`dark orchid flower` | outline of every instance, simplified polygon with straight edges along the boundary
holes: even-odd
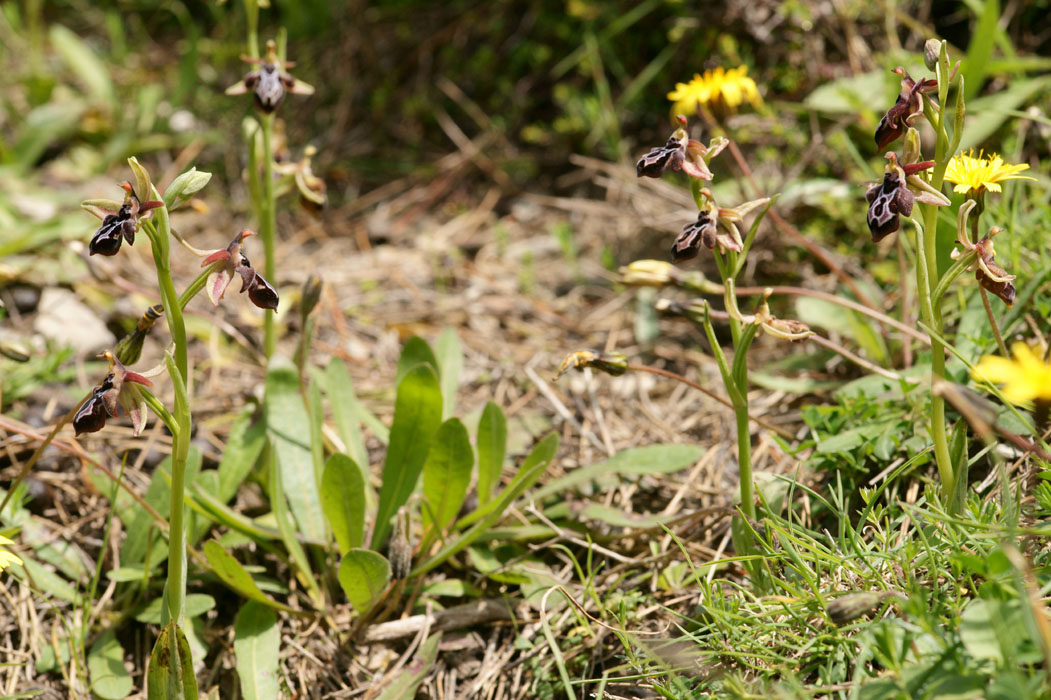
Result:
[[[874,243],[899,230],[900,224],[900,216],[911,216],[914,201],[940,206],[949,205],[949,200],[932,188],[915,174],[921,171],[933,167],[934,161],[928,161],[899,165],[895,153],[887,153],[888,162],[882,183],[870,187],[866,193],[866,198],[869,204],[867,221]]]
[[[91,394],[76,413],[72,421],[76,436],[88,432],[97,432],[104,427],[108,418],[118,416],[120,406],[125,409],[132,421],[135,435],[139,435],[145,426],[146,416],[144,399],[141,393],[141,386],[149,387],[153,384],[144,376],[130,371],[110,352],[106,352],[104,356],[110,361],[110,371],[100,384],[93,389]]]
[[[683,230],[675,240],[672,247],[672,256],[675,261],[679,262],[694,258],[699,252],[702,244],[709,249],[714,249],[717,241],[717,220],[709,209],[700,211],[696,221],[686,225]]]
[[[995,263],[995,250],[991,236],[987,235],[973,246],[977,253],[976,266],[976,279],[983,288],[1000,298],[1008,307],[1012,306],[1016,296],[1016,290],[1013,284],[1015,276],[1007,273],[1002,267]],[[999,232],[997,228],[993,233]]]
[[[911,124],[923,111],[923,94],[937,89],[937,79],[924,79],[917,84],[900,65],[891,71],[901,76],[901,90],[895,103],[880,120],[875,133],[875,142],[881,151],[904,134],[906,130]]]
[[[124,203],[103,199],[89,200],[82,203],[81,207],[102,219],[102,224],[89,242],[89,254],[112,256],[116,254],[125,240],[132,246],[139,224],[139,218],[147,215],[152,209],[163,206],[163,202],[153,200],[142,202],[130,182],[125,182],[120,185],[125,191]]]
[[[682,170],[692,177],[710,181],[712,176],[705,159],[713,157],[727,145],[726,139],[713,140],[711,145],[706,147],[700,142],[689,138],[685,128],[687,119],[679,114],[678,119],[681,125],[669,138],[665,146],[652,149],[637,162],[637,176],[659,178],[669,169],[676,172]]]
[[[266,114],[274,112],[282,103],[287,92],[306,95],[313,94],[315,88],[297,79],[282,69],[295,66],[294,62],[282,62],[278,59],[275,41],[267,41],[267,49],[264,58],[260,59],[242,57],[246,62],[259,65],[259,67],[245,75],[243,80],[226,89],[226,95],[246,94],[251,90],[256,106]]]
[[[222,299],[235,274],[240,276],[242,281],[241,293],[247,292],[252,303],[261,308],[276,310],[279,300],[278,294],[274,287],[255,271],[249,260],[242,252],[244,239],[255,234],[251,231],[245,229],[233,239],[226,249],[218,250],[207,256],[202,263],[203,267],[225,260],[225,265],[210,276],[207,285],[208,296],[216,306]]]

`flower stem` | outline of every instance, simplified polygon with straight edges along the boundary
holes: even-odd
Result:
[[[174,345],[174,354],[166,354],[166,362],[175,392],[175,422],[178,429],[173,434],[172,457],[172,477],[169,522],[169,547],[167,593],[168,612],[171,619],[182,626],[186,591],[186,539],[184,519],[184,502],[185,474],[191,436],[192,421],[186,381],[188,374],[187,343],[181,300],[175,289],[170,270],[170,226],[167,208],[163,206],[156,210],[156,226],[148,220],[144,228],[150,237],[157,271],[158,284]],[[155,198],[160,200],[160,195],[155,193]]]
[[[984,287],[979,287],[980,292],[983,303],[989,322],[997,343],[1000,352],[1003,357],[1009,357],[1008,351],[997,321],[991,307],[987,291]]]
[[[934,206],[924,205],[925,227],[916,222],[917,276],[917,290],[922,316],[926,324],[937,332],[930,335],[932,355],[931,364],[931,417],[930,430],[934,445],[935,458],[944,493],[949,496],[954,493],[956,476],[949,452],[945,418],[945,399],[933,390],[945,377],[945,350],[941,340],[942,326],[940,307],[933,299],[933,292],[938,286],[936,278],[936,223],[937,212]],[[950,509],[955,506],[950,498]]]
[[[260,234],[263,242],[265,259],[264,264],[264,276],[272,285],[277,286],[275,256],[276,208],[274,185],[273,155],[271,143],[274,119],[273,114],[264,114],[262,118],[262,130],[264,169],[263,178],[263,200],[262,217],[260,223]],[[267,358],[272,356],[276,347],[274,312],[268,309],[265,313],[264,342],[264,351]]]
[[[753,486],[750,452],[751,453],[749,415],[747,399],[734,406],[735,411],[739,458],[739,475],[742,513],[750,519],[754,520],[756,516],[754,503]]]

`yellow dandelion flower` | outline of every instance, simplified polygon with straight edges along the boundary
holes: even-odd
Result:
[[[1032,401],[1051,402],[1051,366],[1043,361],[1023,342],[1017,342],[1012,347],[1013,360],[997,356],[984,356],[975,367],[972,376],[977,380],[992,383],[1003,384],[1002,394],[1006,400],[1016,404],[1028,403]]]
[[[16,564],[21,565],[23,562],[19,557],[3,548],[3,545],[11,545],[15,543],[8,538],[0,535],[0,572],[3,572],[4,569],[12,564]]]
[[[1013,165],[1005,163],[999,155],[994,153],[986,158],[981,150],[976,157],[972,150],[953,157],[946,169],[945,179],[956,184],[953,190],[957,193],[981,192],[984,188],[996,193],[1002,191],[999,183],[1006,180],[1023,179],[1036,180],[1034,178],[1017,174],[1029,168],[1028,164]]]
[[[716,112],[735,112],[740,105],[746,102],[756,105],[762,103],[756,84],[747,74],[747,65],[727,70],[721,67],[706,71],[703,75],[696,74],[689,83],[677,83],[675,89],[666,96],[674,103],[672,111],[676,114],[696,114],[702,105]]]

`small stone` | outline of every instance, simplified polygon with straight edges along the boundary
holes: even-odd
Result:
[[[80,356],[94,355],[115,345],[116,339],[103,322],[90,308],[81,302],[73,292],[60,288],[48,288],[42,293],[33,327],[36,332],[62,345],[71,345]]]

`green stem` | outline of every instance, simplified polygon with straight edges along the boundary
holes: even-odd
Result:
[[[263,155],[264,161],[263,186],[263,214],[260,224],[260,233],[264,247],[264,277],[277,288],[275,269],[276,201],[274,192],[273,163],[271,142],[274,119],[273,113],[262,116]],[[269,310],[265,312],[265,334],[264,349],[267,359],[273,355],[276,347],[274,312]]]
[[[754,503],[753,482],[750,454],[750,434],[749,413],[747,399],[738,404],[735,404],[734,409],[736,417],[736,423],[739,457],[739,476],[742,512],[750,519],[754,520],[756,516]]]
[[[169,254],[171,233],[167,208],[162,206],[155,211],[156,226],[148,220],[144,228],[150,237],[157,271],[158,284],[174,345],[174,355],[166,353],[166,362],[175,393],[175,411],[174,418],[177,430],[173,431],[172,460],[172,482],[170,499],[167,598],[169,617],[182,626],[186,591],[186,537],[184,519],[184,502],[185,474],[191,436],[191,417],[186,380],[188,374],[187,341],[181,301],[175,289],[171,275]],[[155,199],[161,199],[155,190]]]
[[[936,245],[935,232],[937,212],[935,207],[924,205],[924,215],[926,226],[920,226],[916,221],[917,239],[917,290],[923,319],[936,333],[930,335],[932,353],[931,368],[931,419],[930,430],[934,444],[935,458],[944,493],[950,495],[955,491],[955,474],[949,450],[945,418],[945,400],[932,389],[945,378],[945,350],[940,338],[942,331],[940,304],[936,305],[932,298],[934,289],[938,288],[937,280],[931,278],[932,267],[936,278]]]

